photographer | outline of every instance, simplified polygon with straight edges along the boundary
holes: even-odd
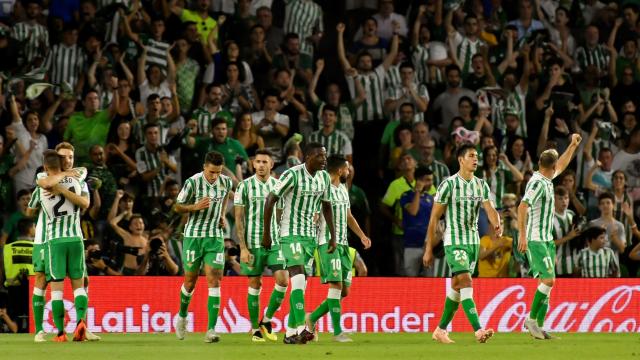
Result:
[[[145,248],[143,259],[140,265],[138,275],[161,276],[168,276],[177,275],[179,272],[179,268],[175,256],[169,253],[165,235],[160,232],[153,232],[147,245]]]
[[[224,242],[225,250],[225,259],[224,276],[236,276],[241,273],[241,269],[239,261],[240,249],[238,245],[231,239],[227,238]]]
[[[117,266],[113,261],[103,254],[103,253],[98,242],[94,240],[87,240],[84,242],[85,248],[85,257],[87,273],[91,276],[102,275],[119,276],[123,274],[113,269]]]

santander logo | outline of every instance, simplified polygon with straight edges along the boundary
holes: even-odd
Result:
[[[548,329],[555,332],[575,331],[580,332],[640,332],[638,315],[635,310],[640,302],[640,286],[630,286],[622,285],[610,289],[598,298],[591,298],[592,301],[565,301],[566,296],[562,296],[560,300],[555,299],[552,291],[550,306],[545,324]],[[480,317],[483,325],[496,328],[498,332],[523,331],[524,321],[529,314],[531,295],[524,297],[527,293],[523,285],[512,285],[498,292],[483,308]]]

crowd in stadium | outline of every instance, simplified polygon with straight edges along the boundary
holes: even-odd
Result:
[[[0,296],[0,315],[5,327],[23,329],[27,321],[7,315],[7,301],[25,310],[29,301],[10,294],[25,294],[28,265],[20,266],[10,251],[27,246],[36,234],[35,221],[26,212],[45,150],[73,145],[76,169],[85,167],[92,202],[81,218],[88,275],[182,275],[182,230],[186,219],[174,209],[183,181],[201,170],[205,154],[215,149],[225,157],[225,172],[235,184],[253,174],[251,159],[259,148],[272,151],[276,175],[304,161],[303,146],[311,141],[324,144],[328,155],[343,154],[352,165],[347,185],[353,214],[373,243],[372,249],[364,250],[355,234],[350,245],[357,249],[357,275],[450,277],[441,245],[435,248],[435,265],[425,269],[422,259],[433,198],[441,181],[458,172],[457,148],[464,143],[475,144],[480,158],[476,176],[487,181],[503,222],[503,236],[496,237],[482,209],[478,223],[481,246],[477,277],[528,277],[527,258],[517,251],[517,207],[542,151],[553,147],[561,153],[569,145],[571,132],[583,135],[573,163],[555,181],[555,233],[557,277],[637,277],[640,258],[638,222],[640,190],[640,2],[585,0],[417,0],[409,1],[375,0],[317,1],[303,0],[0,0],[0,243],[2,288],[10,293]],[[239,249],[231,202],[226,218],[225,275],[239,275]],[[585,231],[593,226],[605,229],[604,234]]]

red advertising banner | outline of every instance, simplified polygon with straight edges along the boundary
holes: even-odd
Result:
[[[347,332],[428,332],[436,328],[442,309],[449,279],[409,278],[355,278],[350,295],[343,300],[342,327]],[[90,283],[87,322],[92,332],[174,332],[179,303],[179,293],[182,279],[177,277],[92,277]],[[560,332],[640,332],[640,279],[558,279],[552,292],[546,325],[549,330]],[[499,332],[521,331],[538,283],[530,279],[474,279],[474,296],[482,324]],[[216,329],[220,333],[248,333],[251,329],[247,307],[247,279],[243,277],[226,277],[222,283],[222,298],[220,315]],[[207,316],[207,295],[206,282],[203,277],[198,283],[189,308],[189,331],[206,332]],[[325,299],[328,288],[320,283],[317,278],[311,278],[306,293],[306,310],[311,311]],[[76,317],[70,285],[67,281],[64,296],[68,322],[66,331],[74,331]],[[282,331],[289,310],[288,295],[273,321],[275,331]],[[461,307],[450,326],[451,331],[471,331]],[[265,310],[274,284],[272,278],[264,278],[261,296],[261,311]],[[45,332],[53,331],[49,290],[45,312]],[[330,321],[325,316],[318,324],[321,331],[332,331]]]

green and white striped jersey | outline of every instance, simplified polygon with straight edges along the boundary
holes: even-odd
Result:
[[[444,236],[444,246],[459,245],[471,245],[480,243],[477,224],[479,211],[482,204],[487,201],[490,201],[490,189],[485,181],[474,176],[470,181],[465,180],[457,173],[443,181],[438,188],[434,200],[438,203],[446,205],[445,219],[447,224]]]
[[[160,168],[160,170],[154,178],[146,184],[146,195],[150,197],[156,197],[160,196],[160,189],[165,177],[169,175],[169,170],[167,167],[163,167],[160,158],[160,151],[158,150],[152,152],[145,146],[144,146],[136,150],[135,157],[138,173],[142,174],[146,172]],[[172,155],[168,155],[170,161],[176,163],[175,159]]]
[[[47,239],[46,232],[47,226],[45,214],[42,209],[38,200],[40,188],[36,187],[32,193],[31,199],[28,205],[29,208],[38,210],[38,213],[36,223],[36,233],[34,237],[34,244],[44,244]],[[87,176],[88,172],[85,167],[79,167],[73,169],[80,174],[78,181],[84,182]],[[45,172],[41,172],[36,175],[36,180],[38,180],[47,177],[47,175]]]
[[[390,89],[401,86],[400,65],[399,63],[398,65],[394,65],[390,66],[386,73],[385,79],[384,83],[385,89]]]
[[[86,55],[82,47],[76,44],[69,46],[60,43],[53,46],[49,52],[45,65],[45,67],[48,71],[49,75],[49,82],[53,84],[61,84],[65,81],[69,83],[72,88],[75,87],[80,77],[83,73],[86,60]]]
[[[294,33],[298,35],[300,39],[300,51],[301,51],[313,56],[313,46],[311,42],[307,40],[315,32],[324,32],[323,17],[323,13],[322,8],[318,4],[311,0],[285,0],[286,5],[285,10],[284,33]]]
[[[349,139],[352,140],[354,136],[353,118],[355,114],[355,109],[356,107],[353,102],[349,101],[349,102],[339,104],[338,109],[336,128],[346,134]],[[327,103],[321,100],[314,104],[317,108],[316,113],[316,117],[321,124],[322,112],[324,107]]]
[[[456,50],[456,55],[458,60],[460,64],[463,77],[464,77],[470,73],[474,73],[471,64],[472,57],[479,52],[481,46],[486,45],[483,40],[477,39],[473,41],[457,32],[456,33],[453,39],[453,43]]]
[[[191,116],[191,118],[197,120],[197,127],[198,135],[203,136],[208,135],[210,131],[212,121],[214,120],[217,113],[223,110],[221,106],[216,112],[210,112],[207,104],[204,106],[196,109]]]
[[[420,44],[412,50],[412,60],[415,67],[416,77],[419,83],[433,85],[445,82],[444,81],[444,77],[440,68],[435,67],[433,75],[427,62],[430,60],[430,51],[428,45]]]
[[[224,175],[219,175],[215,182],[212,184],[207,180],[202,171],[187,179],[177,199],[177,203],[182,204],[194,204],[207,196],[210,200],[210,204],[208,208],[189,213],[189,218],[183,233],[184,237],[193,237],[198,238],[209,237],[222,238],[224,235],[224,229],[219,227],[220,218],[226,212],[226,200],[228,195],[232,190],[232,182],[230,178]]]
[[[553,182],[536,170],[528,183],[525,190],[525,194],[522,201],[529,205],[526,228],[526,236],[528,241],[553,241],[552,228],[554,219],[553,215],[555,207]]]
[[[556,248],[556,275],[568,275],[572,274],[576,265],[578,256],[578,249],[572,249],[568,241]],[[554,241],[560,239],[567,235],[571,230],[572,225],[575,214],[572,210],[566,210],[563,215],[554,211],[554,216],[552,232]]]
[[[377,66],[374,70],[366,74],[359,74],[355,79],[350,76],[346,76],[346,79],[351,97],[356,98],[357,94],[354,81],[359,81],[361,84],[366,94],[366,99],[356,110],[356,122],[365,121],[383,120],[384,116],[383,114],[384,94],[384,82],[386,74],[384,66],[382,64]]]
[[[339,245],[348,245],[348,214],[350,207],[350,200],[348,190],[344,184],[339,184],[337,187],[332,184],[330,187],[330,198],[336,235],[336,243]],[[332,237],[323,215],[321,214],[318,227],[318,245],[322,245],[328,243]]]
[[[501,208],[501,200],[506,191],[506,187],[508,183],[512,182],[513,177],[511,171],[502,162],[498,162],[498,167],[494,170],[489,170],[489,174],[483,169],[478,169],[477,175],[488,183],[490,190],[491,199],[497,208]]]
[[[264,217],[264,209],[268,195],[275,188],[279,182],[275,177],[269,177],[266,182],[262,182],[256,175],[242,181],[238,186],[234,195],[234,206],[244,207],[245,239],[248,249],[262,248],[261,244],[264,227],[263,221]],[[274,244],[279,244],[278,232],[278,220],[274,209],[271,221],[271,237]]]
[[[336,129],[328,135],[324,135],[323,130],[321,129],[312,133],[309,137],[309,142],[317,142],[323,144],[327,151],[327,156],[335,155],[339,155],[348,156],[353,154],[352,145],[350,140],[347,135],[343,132]]]
[[[13,32],[12,36],[17,40],[22,43],[23,55],[25,63],[24,65],[31,63],[36,57],[40,57],[45,58],[47,49],[49,49],[49,34],[46,27],[37,23],[33,24],[25,21],[24,22],[20,22],[14,25],[12,31]]]
[[[393,87],[387,87],[387,99],[397,100],[402,99],[401,104],[405,103],[409,103],[413,104],[416,111],[414,118],[414,122],[424,121],[424,112],[419,111],[415,100],[411,94],[401,85]],[[429,102],[429,94],[426,85],[422,84],[418,84],[414,82],[411,85],[416,94],[420,97],[425,98]],[[394,113],[396,118],[400,118],[400,106],[398,106]]]
[[[280,178],[280,182],[272,192],[276,196],[283,199],[283,212],[280,224],[280,233],[281,237],[290,236],[295,236],[316,237],[317,232],[317,228],[314,222],[314,217],[321,207],[321,201],[330,202],[330,185],[331,183],[329,173],[323,170],[317,171],[314,176],[309,173],[304,163],[288,169],[284,172]]]
[[[617,256],[611,248],[604,247],[595,252],[588,247],[580,251],[578,259],[578,265],[582,270],[582,278],[602,278],[611,277],[617,274],[619,277],[619,265]]]
[[[528,133],[526,117],[526,105],[527,89],[522,89],[518,83],[513,91],[509,93],[505,98],[499,98],[491,97],[492,119],[495,119],[496,127],[506,134],[505,112],[508,110],[518,112],[519,125],[516,131],[516,135],[526,138]]]
[[[81,214],[80,208],[62,195],[54,195],[37,186],[28,207],[35,208],[39,202],[47,224],[40,229],[44,231],[44,238],[40,240],[53,241],[57,239],[74,237],[83,238],[80,220]],[[74,193],[83,196],[88,196],[88,187],[84,181],[80,181],[72,177],[66,177],[58,183]]]
[[[443,181],[450,176],[449,168],[443,163],[437,160],[435,160],[430,164],[426,166],[433,172],[434,184],[437,188],[441,183]]]
[[[604,44],[597,44],[594,48],[582,47],[577,48],[575,55],[575,59],[577,60],[580,70],[584,72],[588,66],[595,66],[601,71],[605,73],[608,72],[609,63],[610,59],[610,54]]]
[[[144,132],[144,127],[149,123],[157,123],[159,127],[160,139],[160,144],[166,144],[168,141],[168,134],[171,128],[170,122],[163,116],[161,116],[152,122],[147,118],[149,117],[145,116],[138,119],[133,125],[133,133],[135,137],[138,144],[144,145],[146,142],[146,138]]]

